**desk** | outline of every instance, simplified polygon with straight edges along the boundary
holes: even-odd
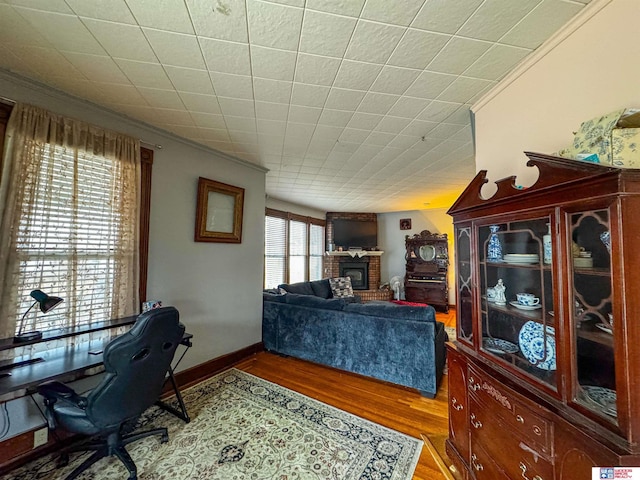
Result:
[[[73,346],[65,347],[48,350],[39,353],[32,358],[28,356],[18,357],[0,366],[0,375],[7,373],[11,374],[0,378],[0,399],[4,396],[18,391],[25,390],[24,395],[31,395],[36,386],[48,381],[59,380],[101,365],[103,360],[102,351],[111,338],[100,341],[80,342]],[[43,337],[36,341],[20,343],[13,343],[12,339],[6,339],[0,340],[0,351],[17,348],[28,345],[130,325],[136,322],[137,315],[89,326],[70,329],[60,329],[47,332],[43,332]],[[182,359],[187,349],[191,347],[192,334],[185,333],[180,343],[187,348],[169,370],[167,379],[171,382],[181,408],[177,410],[161,401],[157,402],[158,406],[174,414],[186,422],[190,421],[174,376],[174,370]],[[90,354],[89,351],[99,351],[99,354]]]

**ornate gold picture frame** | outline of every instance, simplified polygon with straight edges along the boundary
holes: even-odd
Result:
[[[195,242],[241,243],[243,215],[244,189],[212,180],[200,177],[198,183],[195,234]]]

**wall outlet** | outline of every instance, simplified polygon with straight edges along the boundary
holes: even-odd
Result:
[[[42,428],[40,429],[35,431],[34,434],[34,443],[33,447],[34,449],[38,447],[47,443],[48,441],[48,428]]]

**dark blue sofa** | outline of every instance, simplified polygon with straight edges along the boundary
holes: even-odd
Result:
[[[303,282],[307,285],[296,284],[288,291],[310,289],[305,293],[293,293],[279,294],[264,292],[263,297],[263,340],[265,348],[270,351],[303,359],[417,389],[425,396],[433,398],[437,392],[445,364],[445,344],[447,337],[443,323],[435,321],[435,310],[431,307],[404,306],[386,302],[356,303],[349,299],[326,297],[326,289],[317,282]]]

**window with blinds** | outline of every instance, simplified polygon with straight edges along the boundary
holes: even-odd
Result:
[[[325,224],[324,220],[301,216],[286,212],[271,209],[267,209],[265,219],[265,259],[264,288],[276,288],[279,284],[321,279],[323,274],[324,232]]]
[[[28,184],[26,198],[29,204],[22,214],[16,244],[18,252],[17,275],[24,295],[18,299],[18,318],[27,310],[34,300],[27,293],[37,288],[49,294],[63,297],[65,301],[47,315],[37,314],[35,308],[26,320],[26,330],[47,330],[71,326],[79,326],[111,319],[112,287],[116,281],[119,250],[114,243],[123,222],[132,219],[123,219],[120,212],[113,207],[113,199],[121,196],[124,185],[116,181],[115,166],[112,160],[88,154],[75,156],[61,147],[46,144],[46,165],[37,172],[29,172],[36,180]]]

